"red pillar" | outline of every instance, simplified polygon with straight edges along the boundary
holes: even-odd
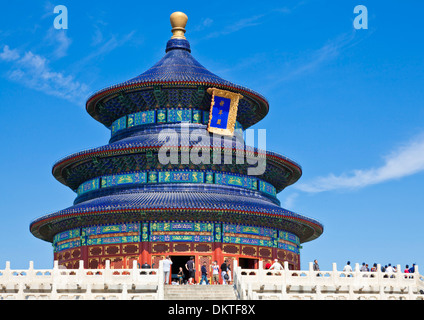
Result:
[[[150,266],[151,264],[151,257],[149,251],[149,242],[141,242],[141,261],[140,263],[141,265],[145,263],[146,261]]]
[[[84,268],[87,269],[89,268],[88,261],[88,246],[84,245],[82,246],[81,247],[81,260],[85,261],[84,262]]]
[[[213,261],[217,261],[217,263],[219,266],[223,263],[222,248],[222,243],[218,242],[215,242],[213,245],[213,253],[212,258],[213,256]]]

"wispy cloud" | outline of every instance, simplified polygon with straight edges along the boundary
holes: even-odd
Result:
[[[215,38],[233,33],[249,27],[260,25],[264,22],[264,18],[274,13],[279,14],[287,14],[292,12],[292,9],[284,7],[282,8],[275,8],[267,12],[258,14],[251,17],[240,19],[233,22],[225,26],[221,26],[219,30],[210,33],[206,35],[205,39]],[[206,27],[212,26],[213,19],[207,18],[202,20],[202,24],[196,27],[196,31],[202,30]]]
[[[357,44],[362,40],[355,39],[355,29],[350,33],[345,33],[328,41],[317,49],[308,52],[304,52],[296,59],[292,59],[285,64],[281,64],[276,73],[271,73],[271,77],[276,78],[272,82],[272,86],[277,86],[284,82],[292,81],[294,79],[304,77],[306,74],[313,73],[324,65],[338,58],[343,51]]]
[[[105,41],[102,33],[98,30],[93,37],[93,44],[97,47],[92,52],[74,64],[74,68],[77,70],[81,69],[90,62],[103,56],[109,53],[117,48],[122,46],[129,42],[129,41],[133,39],[135,32],[134,30],[122,36],[113,35],[106,41]]]
[[[201,23],[195,26],[194,25],[193,31],[201,31],[213,25],[213,19],[212,19],[208,17],[207,18],[203,18],[201,21]]]
[[[284,199],[282,206],[283,207],[290,210],[294,205],[295,200],[298,198],[299,194],[300,193],[296,193],[298,192],[290,194]]]
[[[339,175],[330,174],[325,177],[319,177],[314,180],[307,183],[299,183],[293,187],[297,189],[309,193],[315,193],[336,190],[347,190],[358,189],[396,179],[398,179],[424,171],[424,133],[411,141],[399,147],[384,158],[384,164],[379,167],[367,169],[357,170]]]
[[[72,40],[68,37],[67,32],[67,30],[57,30],[52,27],[48,30],[48,31],[44,39],[45,43],[50,46],[54,47],[53,54],[52,53],[53,58],[57,58],[58,59],[63,57],[67,55],[67,53],[68,49],[72,42]]]
[[[83,105],[90,91],[87,85],[78,81],[71,75],[66,75],[63,73],[52,70],[47,59],[30,51],[21,54],[18,49],[10,49],[9,45],[4,45],[2,52],[0,54],[0,61],[8,63],[10,67],[6,74],[9,80],[22,84],[27,87],[31,88],[49,95],[58,97],[80,105]]]
[[[206,37],[206,39],[214,38],[233,33],[248,27],[259,25],[261,23],[260,19],[266,15],[263,14],[259,14],[261,15],[256,15],[252,17],[242,19],[237,21],[232,24],[225,26],[222,30],[216,31],[209,33]]]
[[[3,48],[3,52],[0,53],[0,59],[7,62],[14,61],[18,60],[20,57],[20,55],[17,50],[13,49],[12,51],[9,46],[5,45]]]

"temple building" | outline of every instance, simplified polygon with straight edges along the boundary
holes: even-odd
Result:
[[[274,260],[287,261],[291,269],[300,269],[300,245],[322,235],[323,226],[320,222],[281,207],[276,195],[303,175],[300,165],[285,156],[245,144],[243,133],[266,116],[269,109],[268,101],[257,92],[225,80],[206,69],[192,56],[189,41],[185,38],[186,15],[177,11],[171,15],[172,37],[168,40],[163,58],[146,71],[131,79],[96,92],[86,102],[87,113],[111,131],[109,143],[103,146],[72,154],[56,162],[52,169],[53,176],[77,194],[72,206],[36,219],[30,223],[30,231],[36,237],[53,244],[54,259],[68,268],[77,268],[82,259],[86,268],[100,268],[108,259],[112,268],[132,268],[134,259],[141,265],[159,266],[159,261],[169,254],[174,263],[172,273],[193,255],[197,271],[205,261],[209,266],[215,260],[219,265],[225,260],[231,263],[235,258],[242,267],[255,268],[259,261],[270,262]],[[266,165],[262,171],[251,174],[261,161]]]

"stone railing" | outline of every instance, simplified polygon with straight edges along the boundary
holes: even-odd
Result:
[[[57,300],[63,299],[70,300],[94,300],[98,299],[117,300],[136,300],[147,299],[162,300],[164,295],[162,263],[160,263],[159,269],[139,269],[135,262],[132,269],[111,269],[109,261],[106,261],[105,269],[84,269],[82,260],[79,269],[63,269],[59,267],[55,261],[53,269],[34,269],[33,262],[30,262],[29,269],[21,270],[16,270],[10,269],[10,262],[6,262],[6,268],[0,271],[0,300],[30,300],[34,299]]]
[[[381,268],[379,264],[376,272],[361,272],[357,263],[353,272],[338,271],[335,262],[332,271],[313,271],[313,263],[311,262],[307,271],[297,270],[289,270],[287,262],[284,263],[284,270],[267,270],[263,268],[262,261],[259,261],[259,269],[242,269],[235,263],[233,267],[234,273],[234,285],[240,299],[245,300],[273,299],[284,300],[424,300],[424,277],[418,273],[418,265],[413,273],[403,273],[399,271],[394,273],[381,272]],[[396,270],[401,270],[399,265]]]
[[[335,263],[332,271],[313,271],[311,262],[308,270],[289,270],[287,261],[284,265],[284,270],[265,270],[260,260],[258,269],[240,269],[235,261],[233,268],[233,279],[239,300],[268,300],[272,299],[299,300],[413,300],[424,300],[424,277],[418,273],[418,267],[415,268],[415,273],[360,272],[358,264],[352,272],[338,271]],[[19,270],[10,268],[10,263],[6,262],[6,269],[0,269],[0,300],[29,300],[33,299],[58,300],[64,299],[69,300],[145,300],[149,299],[164,300],[164,284],[163,265],[161,260],[158,269],[139,269],[135,262],[132,269],[111,269],[108,260],[104,269],[84,269],[81,260],[79,269],[61,269],[55,261],[53,269],[35,269],[31,261],[28,269]]]

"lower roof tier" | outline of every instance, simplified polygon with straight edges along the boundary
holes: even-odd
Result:
[[[214,136],[209,134],[202,125],[189,124],[184,127],[180,125],[161,125],[134,132],[134,135],[106,145],[72,154],[55,163],[52,170],[55,178],[75,191],[82,183],[101,176],[146,170],[208,170],[254,176],[273,185],[278,192],[297,181],[303,172],[299,164],[288,158],[273,152],[263,150],[249,146],[238,136],[216,140]]]
[[[241,194],[237,195],[224,189],[209,192],[195,191],[190,192],[184,191],[158,191],[132,192],[128,189],[125,193],[109,195],[92,199],[72,206],[68,208],[36,219],[30,225],[30,230],[33,235],[46,241],[52,242],[55,235],[63,231],[88,225],[140,221],[182,220],[213,221],[232,223],[242,223],[255,225],[263,227],[273,227],[288,231],[298,236],[301,243],[313,240],[320,236],[323,231],[323,225],[314,219],[303,216],[282,208],[263,197],[253,197]]]

